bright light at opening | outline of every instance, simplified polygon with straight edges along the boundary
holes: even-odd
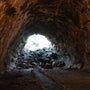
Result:
[[[35,35],[37,34],[35,34],[29,37],[25,46],[24,49],[27,50],[35,51],[36,50],[46,48],[44,47],[49,48],[51,45],[51,43],[46,37],[39,34]]]

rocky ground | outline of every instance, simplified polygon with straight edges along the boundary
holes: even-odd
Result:
[[[11,65],[11,66],[8,67],[12,69],[18,68],[16,69],[22,69],[22,68],[26,69],[30,68],[34,68],[38,66],[45,69],[51,69],[55,67],[59,67],[62,68],[62,67],[66,68],[64,67],[69,68],[74,68],[79,69],[83,67],[83,64],[81,63],[75,65],[75,66],[72,64],[68,55],[62,56],[61,57],[60,53],[56,52],[57,51],[46,49],[42,49],[44,50],[39,50],[26,52],[24,51],[19,55],[16,57],[12,58],[11,63],[10,61]]]
[[[12,58],[11,64],[11,66],[14,61],[15,63],[16,68],[20,69],[21,68],[28,69],[29,68],[33,68],[38,66],[44,68],[50,69],[54,67],[64,67],[65,66],[65,62],[60,58],[59,54],[58,54],[54,51],[53,51],[46,49],[42,49],[44,50],[39,50],[26,52],[24,51],[19,55],[16,57],[18,59],[14,60]]]

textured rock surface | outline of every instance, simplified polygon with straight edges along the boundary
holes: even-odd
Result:
[[[88,0],[42,0],[13,0],[0,0],[0,72],[4,72],[5,70],[5,65],[7,62],[9,57],[8,56],[9,53],[17,51],[21,52],[20,51],[23,47],[28,36],[34,33],[40,33],[47,36],[54,44],[54,42],[59,43],[55,45],[59,48],[61,46],[63,46],[66,51],[70,53],[69,54],[73,63],[85,62],[85,67],[90,68],[90,57],[89,59],[90,53],[90,1]],[[17,48],[20,47],[19,49]]]

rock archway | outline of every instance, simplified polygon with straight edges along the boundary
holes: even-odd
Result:
[[[19,52],[23,47],[27,38],[30,34],[37,33],[43,34],[48,37],[51,41],[53,43],[54,43],[58,51],[60,51],[61,48],[65,54],[66,51],[70,57],[71,62],[72,60],[73,65],[76,64],[81,63],[85,63],[85,67],[90,68],[89,65],[90,64],[89,59],[89,53],[90,47],[89,43],[90,21],[90,11],[89,0],[82,0],[84,1],[78,0],[80,1],[76,0],[47,0],[41,1],[43,0],[31,0],[33,1],[27,0],[26,1],[20,0],[19,1],[17,0],[13,1],[9,0],[1,0],[0,3],[1,16],[0,21],[1,26],[0,27],[0,71],[1,73],[5,71],[6,70],[5,65],[8,63],[9,59],[8,54],[13,53],[17,53],[17,49]]]

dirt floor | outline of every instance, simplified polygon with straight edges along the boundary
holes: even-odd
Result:
[[[43,90],[43,88],[38,80],[32,72],[33,71],[29,69],[27,70],[23,69],[25,70],[17,70],[4,74],[6,75],[1,76],[0,81],[0,90]]]
[[[77,70],[61,70],[63,69],[60,70],[59,68],[55,68],[51,70],[49,69],[44,70],[46,69],[43,70],[43,69],[39,71],[41,72],[45,75],[50,78],[59,85],[63,87],[64,89],[71,90],[90,90],[90,72]]]
[[[32,69],[25,69],[15,70],[8,73],[3,74],[5,75],[0,75],[0,90],[90,90],[90,73],[88,72],[77,70],[62,70],[59,68],[48,69],[34,68],[36,69],[30,68]]]

